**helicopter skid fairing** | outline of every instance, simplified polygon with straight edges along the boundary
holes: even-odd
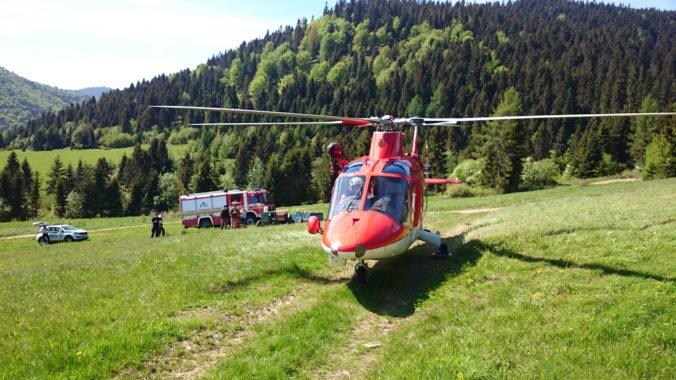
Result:
[[[415,233],[410,233],[399,240],[387,245],[377,248],[365,250],[363,255],[358,257],[357,250],[349,251],[343,251],[339,249],[333,249],[322,243],[322,246],[325,252],[330,256],[330,261],[332,258],[344,260],[378,260],[398,255],[404,253],[416,239]]]
[[[403,253],[417,240],[425,242],[436,248],[440,247],[442,243],[441,238],[439,234],[417,228],[413,228],[410,233],[405,236],[401,239],[390,244],[377,248],[364,251],[363,255],[356,253],[360,250],[348,251],[342,251],[338,249],[333,249],[322,242],[322,248],[328,254],[330,266],[339,267],[346,265],[346,260],[378,260],[398,255]]]

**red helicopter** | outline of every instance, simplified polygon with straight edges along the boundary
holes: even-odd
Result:
[[[245,114],[271,117],[310,119],[315,121],[301,122],[222,123],[208,123],[190,124],[198,126],[303,125],[349,125],[361,127],[376,126],[368,155],[349,161],[343,156],[342,147],[336,143],[329,144],[328,150],[334,166],[338,168],[338,175],[333,186],[328,217],[322,230],[319,218],[312,216],[306,225],[310,234],[320,233],[323,250],[327,253],[330,266],[345,266],[348,260],[356,262],[354,279],[359,283],[368,283],[368,269],[365,260],[378,260],[404,253],[417,240],[421,240],[435,247],[437,256],[447,256],[451,253],[438,232],[434,233],[423,228],[424,197],[428,185],[453,184],[461,183],[458,179],[428,178],[429,166],[422,163],[417,149],[419,126],[450,126],[470,122],[564,118],[659,116],[675,115],[676,113],[635,113],[511,116],[462,118],[398,118],[388,115],[382,117],[356,118],[269,111],[222,108],[182,106],[153,106],[161,108],[224,112],[232,114]],[[410,150],[406,152],[404,146],[405,128],[412,128],[413,132]]]

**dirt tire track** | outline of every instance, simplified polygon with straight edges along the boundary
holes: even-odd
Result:
[[[333,350],[327,357],[332,358],[339,358],[339,362],[329,362],[317,368],[310,370],[309,377],[314,379],[333,380],[359,378],[364,378],[378,358],[380,352],[386,344],[388,335],[393,331],[397,329],[401,321],[396,319],[389,319],[371,312],[365,311],[363,315],[359,315],[359,323],[356,323],[348,335],[354,338],[350,340],[344,345]]]
[[[159,355],[146,361],[143,365],[143,369],[139,372],[132,370],[122,372],[118,378],[132,378],[165,379],[169,378],[194,379],[201,377],[222,360],[228,357],[241,344],[254,336],[254,327],[264,324],[272,323],[280,317],[293,314],[311,305],[321,293],[317,291],[329,289],[349,280],[342,272],[329,275],[330,284],[326,284],[309,281],[302,281],[284,297],[276,298],[265,304],[246,309],[240,316],[207,307],[187,310],[177,313],[174,318],[196,318],[213,321],[212,327],[207,327],[196,330],[189,338],[174,342]]]

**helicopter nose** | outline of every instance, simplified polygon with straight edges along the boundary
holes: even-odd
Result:
[[[333,250],[340,252],[355,252],[356,246],[364,246],[367,251],[387,246],[404,238],[407,234],[407,229],[386,215],[376,211],[345,212],[336,215],[330,222],[326,229],[325,234],[326,241],[324,243]]]

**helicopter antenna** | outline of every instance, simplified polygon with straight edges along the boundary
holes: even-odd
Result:
[[[431,166],[429,162],[429,148],[427,140],[425,143],[425,157],[424,172],[425,178],[429,178],[431,171]]]
[[[425,145],[425,157],[424,172],[424,176],[425,178],[429,178],[431,171],[431,166],[429,163],[429,150],[428,143],[426,140]],[[424,211],[427,211],[429,199],[428,194],[428,186],[429,185],[425,184],[424,189],[424,198],[425,200]]]

